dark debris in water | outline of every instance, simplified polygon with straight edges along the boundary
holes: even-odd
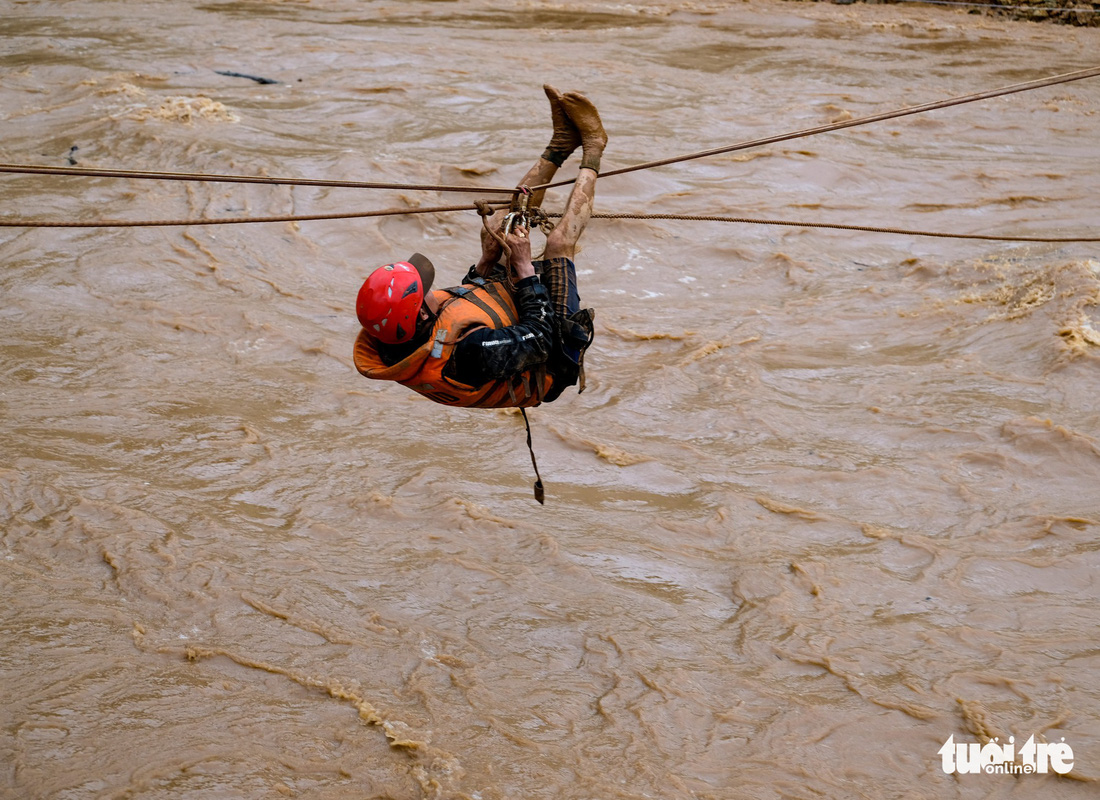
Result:
[[[254,81],[260,84],[268,85],[273,84],[277,84],[280,82],[273,79],[241,73],[233,71],[214,70],[215,73],[224,76],[242,78]]]

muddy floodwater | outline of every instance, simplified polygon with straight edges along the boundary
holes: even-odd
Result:
[[[583,304],[597,313],[586,388],[530,412],[547,505],[537,505],[521,416],[438,406],[395,384],[364,380],[352,366],[355,292],[371,269],[421,250],[435,261],[439,285],[455,285],[478,255],[478,215],[470,211],[379,218],[212,226],[0,229],[0,798],[225,798],[537,800],[948,798],[1097,798],[1100,788],[1100,243],[1021,243],[717,222],[593,219],[576,258]],[[610,135],[604,171],[1097,66],[1100,30],[990,20],[955,8],[753,2],[222,1],[7,0],[0,11],[0,163],[505,188],[515,185],[551,135],[543,81],[593,98]],[[599,180],[596,213],[716,215],[1006,236],[1099,237],[1100,77],[869,125]],[[439,192],[2,174],[0,216],[34,221],[165,220],[329,213],[470,203],[479,196]],[[964,775],[958,756],[1011,770]],[[547,194],[548,211],[564,207],[565,186]]]

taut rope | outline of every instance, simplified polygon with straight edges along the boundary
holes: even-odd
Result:
[[[279,177],[144,171],[110,169],[7,164],[0,164],[0,173],[119,178],[200,182],[217,182],[369,189],[384,189],[501,194],[515,194],[515,188],[503,188],[424,184],[405,184]]]
[[[451,205],[445,206],[406,208],[395,208],[358,212],[340,212],[321,214],[284,215],[257,217],[147,220],[112,220],[87,222],[75,221],[35,221],[12,219],[0,219],[0,227],[88,228],[113,227],[163,227],[203,225],[269,223],[345,219],[452,212],[456,211],[475,210],[479,206],[471,205]]]
[[[87,222],[69,221],[49,222],[14,220],[0,220],[0,227],[85,228],[118,227],[159,227],[230,224],[272,223],[362,218],[433,213],[488,209],[490,213],[503,204],[483,203],[469,206],[460,205],[413,208],[397,208],[358,212],[345,212],[326,214],[210,219],[148,220],[122,220]],[[599,219],[696,221],[767,225],[843,230],[929,237],[993,241],[1051,243],[1100,242],[1100,237],[1007,236],[953,233],[899,228],[711,215],[612,213],[593,213],[592,218]],[[561,213],[550,213],[548,217],[560,217]],[[491,236],[496,234],[486,224]],[[483,214],[483,222],[488,218]]]
[[[914,236],[996,241],[1061,243],[1082,242],[1099,242],[1100,237],[1051,237],[1029,236],[1007,236],[951,233],[899,228],[838,224],[707,215],[654,214],[628,214],[594,213],[592,218],[652,220],[704,221],[831,229],[896,234]]]

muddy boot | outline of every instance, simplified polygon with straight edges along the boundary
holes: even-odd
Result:
[[[581,168],[591,169],[598,173],[602,154],[608,140],[597,109],[588,98],[578,92],[569,92],[561,96],[561,105],[571,121],[580,132],[583,154]]]
[[[553,134],[549,144],[541,157],[560,167],[564,162],[582,142],[581,134],[566,113],[562,105],[562,93],[548,84],[544,84],[544,91],[550,103],[553,128]]]

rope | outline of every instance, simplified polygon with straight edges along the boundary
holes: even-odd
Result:
[[[111,220],[95,222],[43,222],[28,220],[0,219],[0,227],[88,228],[107,227],[160,227],[227,224],[275,223],[362,218],[412,214],[442,213],[477,210],[489,231],[487,211],[492,214],[494,204],[482,201],[472,206],[457,205],[416,208],[399,208],[360,212],[347,212],[327,214],[271,216],[266,217],[135,221],[131,220]],[[613,213],[592,213],[592,219],[654,220],[718,222],[842,230],[930,237],[993,241],[1055,243],[1100,242],[1100,237],[1055,237],[964,234],[897,228],[711,215]],[[549,213],[547,217],[561,217],[562,213]]]
[[[538,469],[532,442],[531,427],[526,412],[526,408],[520,408],[525,424],[527,437],[526,442],[530,453],[534,471],[536,475],[536,481],[533,486],[534,497],[540,505],[545,505],[545,494],[544,489]]]
[[[0,164],[0,173],[58,175],[71,176],[207,182],[248,183],[255,184],[380,189],[415,190],[447,192],[491,193],[515,194],[515,189],[425,184],[403,184],[297,178],[187,173],[141,171],[128,170],[7,164]]]
[[[479,207],[472,205],[454,205],[418,208],[395,208],[361,212],[344,212],[324,214],[268,216],[264,217],[178,219],[160,220],[109,220],[93,222],[87,221],[62,221],[56,222],[13,219],[0,219],[0,227],[86,228],[127,227],[157,227],[288,222],[345,219],[436,213],[473,210]]]
[[[937,101],[865,117],[830,124],[779,135],[741,142],[736,144],[660,160],[647,162],[601,173],[601,178],[692,160],[785,141],[939,109],[1079,80],[1100,75],[1100,67],[1087,69],[1022,83],[974,94]],[[531,187],[533,192],[574,183],[574,179]]]
[[[811,223],[798,221],[761,219],[707,215],[654,214],[612,214],[596,213],[591,218],[650,220],[702,221],[772,225],[792,227],[819,228],[896,234],[916,236],[994,241],[1063,243],[1084,242],[1100,242],[1100,237],[1049,237],[1027,236],[1006,236],[971,234],[962,234],[884,227],[822,223]],[[559,214],[552,214],[549,216],[562,216]]]

